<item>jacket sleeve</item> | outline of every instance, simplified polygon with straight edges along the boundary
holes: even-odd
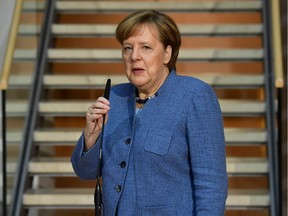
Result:
[[[212,88],[208,85],[204,84],[199,92],[193,95],[189,109],[187,120],[187,129],[190,155],[191,159],[192,175],[194,191],[194,210],[197,216],[205,216],[209,215],[218,216],[223,216],[224,214],[228,188],[226,168],[226,162],[225,143],[222,116],[218,100]]]
[[[85,141],[83,133],[80,137],[72,154],[71,159],[72,166],[76,175],[82,179],[95,179],[97,175],[98,162],[99,156],[99,146],[97,142],[95,143],[93,147],[86,152],[84,152],[84,149]]]

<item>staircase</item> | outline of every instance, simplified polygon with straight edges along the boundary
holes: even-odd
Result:
[[[46,24],[51,27],[46,34],[42,35],[44,53],[37,53],[39,70],[34,81],[28,73],[10,78],[15,88],[34,85],[29,105],[18,101],[11,101],[7,113],[14,116],[21,113],[24,117],[29,106],[27,129],[25,133],[26,137],[22,143],[27,154],[22,158],[22,181],[18,181],[18,192],[23,192],[23,197],[14,194],[16,214],[41,215],[93,215],[93,197],[95,181],[84,181],[77,178],[73,172],[70,162],[70,156],[85,124],[85,113],[89,104],[101,95],[107,78],[112,79],[112,85],[127,82],[121,60],[121,50],[114,37],[114,31],[118,22],[132,11],[146,8],[162,10],[173,17],[179,27],[182,37],[182,49],[180,50],[177,70],[179,74],[197,77],[213,86],[218,96],[224,119],[227,159],[227,169],[229,176],[229,195],[226,203],[227,207],[226,216],[263,216],[274,215],[274,200],[273,178],[269,142],[270,135],[267,123],[268,112],[274,109],[274,101],[270,102],[266,100],[267,76],[265,76],[264,47],[263,2],[259,0],[249,1],[182,1],[177,3],[170,1],[49,1],[50,17]],[[34,60],[36,56],[35,50],[28,51],[19,49],[14,56],[19,60]],[[26,26],[22,31],[30,31]],[[11,140],[17,136],[11,135]]]

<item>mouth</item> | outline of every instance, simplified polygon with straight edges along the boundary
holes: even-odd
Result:
[[[138,74],[136,73],[141,73],[145,70],[142,68],[134,67],[136,68],[132,68],[132,72]]]

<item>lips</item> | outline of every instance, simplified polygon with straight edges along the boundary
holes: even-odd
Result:
[[[139,67],[135,68],[132,68],[132,72],[135,73],[140,73],[144,71],[144,69],[142,68],[137,68]]]

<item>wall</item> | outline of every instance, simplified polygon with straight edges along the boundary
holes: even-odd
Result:
[[[6,46],[10,29],[12,17],[15,1],[16,0],[0,0],[0,27],[1,31],[0,38],[0,67],[2,70],[5,54],[6,50]]]

